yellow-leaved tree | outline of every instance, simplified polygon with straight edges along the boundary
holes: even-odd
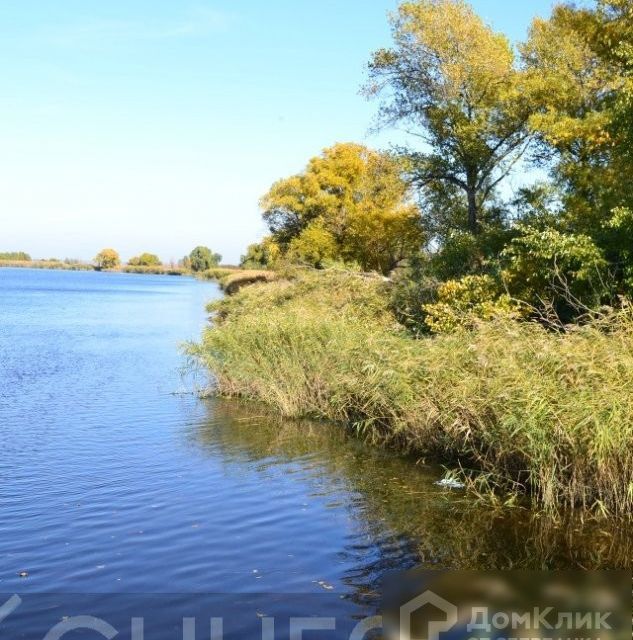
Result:
[[[431,189],[437,185],[449,185],[460,190],[467,203],[467,226],[472,233],[478,233],[482,208],[494,194],[495,188],[508,174],[525,150],[530,138],[527,123],[530,113],[529,100],[524,88],[525,76],[516,63],[511,45],[504,35],[496,33],[462,0],[417,0],[403,3],[392,18],[393,48],[375,51],[369,66],[370,78],[365,90],[368,96],[384,95],[380,119],[383,125],[400,125],[423,142],[424,150],[404,149],[410,160],[413,179],[421,189]]]
[[[106,248],[98,253],[94,260],[96,266],[98,270],[111,269],[117,268],[121,263],[119,255],[117,251],[111,248]]]
[[[411,188],[402,178],[403,169],[401,161],[388,154],[382,153],[354,143],[339,143],[323,151],[321,155],[311,159],[303,172],[275,183],[261,201],[264,218],[276,243],[289,258],[321,267],[326,260],[339,260],[356,262],[364,269],[388,273],[402,260],[420,249],[424,240],[420,222],[419,209],[412,199]]]
[[[624,126],[619,126],[626,109],[619,108],[630,102],[633,94],[631,67],[633,47],[633,3],[629,0],[600,0],[595,7],[560,4],[554,7],[551,18],[533,20],[528,40],[522,50],[536,107],[529,123],[554,161],[554,176],[564,193],[565,216],[571,223],[573,231],[595,235],[616,206],[630,206],[633,201],[628,183],[622,176],[630,174],[632,164],[629,144],[631,137],[631,118],[624,117]]]
[[[562,205],[559,227],[567,234],[589,237],[609,262],[609,274],[620,293],[630,294],[633,283],[633,194],[628,177],[633,170],[633,3],[629,0],[598,0],[592,3],[556,5],[548,19],[535,19],[522,51],[536,109],[529,123],[537,135],[549,163]]]

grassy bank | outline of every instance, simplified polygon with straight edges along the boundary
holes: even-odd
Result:
[[[414,340],[399,326],[389,308],[386,282],[345,273],[311,273],[293,279],[249,286],[211,306],[216,321],[192,353],[215,373],[219,393],[266,401],[286,417],[310,416],[330,419],[348,425],[370,440],[420,452],[475,472],[474,476],[508,493],[529,493],[539,507],[555,512],[573,505],[589,511],[629,516],[633,511],[633,405],[630,401],[633,387],[633,320],[628,312],[563,333],[553,333],[536,324],[504,320],[486,322],[474,330]]]

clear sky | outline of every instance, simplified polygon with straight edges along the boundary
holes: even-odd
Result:
[[[397,6],[396,0],[4,0],[0,2],[0,63],[2,74],[0,109],[0,186],[1,212],[0,250],[24,250],[36,257],[72,257],[91,259],[101,247],[114,246],[125,259],[144,250],[158,253],[165,262],[182,256],[198,244],[206,244],[224,255],[227,262],[235,262],[246,245],[264,235],[257,202],[273,181],[302,169],[307,159],[337,141],[360,141],[373,146],[387,146],[391,136],[388,131],[375,138],[368,131],[377,108],[358,94],[371,50],[390,44],[386,14]],[[516,41],[523,38],[533,15],[549,15],[551,0],[474,0],[475,8],[487,21]]]

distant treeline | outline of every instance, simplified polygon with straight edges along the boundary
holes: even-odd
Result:
[[[222,256],[211,251],[207,246],[197,246],[186,256],[177,262],[171,262],[165,265],[156,254],[145,252],[131,258],[124,264],[117,251],[110,248],[104,249],[97,254],[92,262],[87,262],[67,258],[63,260],[56,258],[33,260],[27,252],[0,252],[0,267],[21,267],[48,269],[112,271],[131,273],[168,275],[181,275],[206,271],[219,265]]]
[[[22,252],[0,252],[0,260],[7,261],[5,260],[26,261],[31,261],[31,257],[28,253]]]

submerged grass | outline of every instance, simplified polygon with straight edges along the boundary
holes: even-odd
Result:
[[[389,309],[385,283],[350,273],[305,274],[292,279],[250,286],[210,306],[215,315],[213,326],[206,330],[201,344],[191,348],[193,355],[214,372],[219,394],[263,400],[288,417],[313,416],[345,423],[370,440],[428,454],[474,472],[475,486],[529,493],[539,506],[553,513],[575,505],[588,512],[631,516],[633,509],[633,319],[628,311],[557,334],[536,324],[500,319],[480,324],[477,329],[415,340],[400,327]]]

